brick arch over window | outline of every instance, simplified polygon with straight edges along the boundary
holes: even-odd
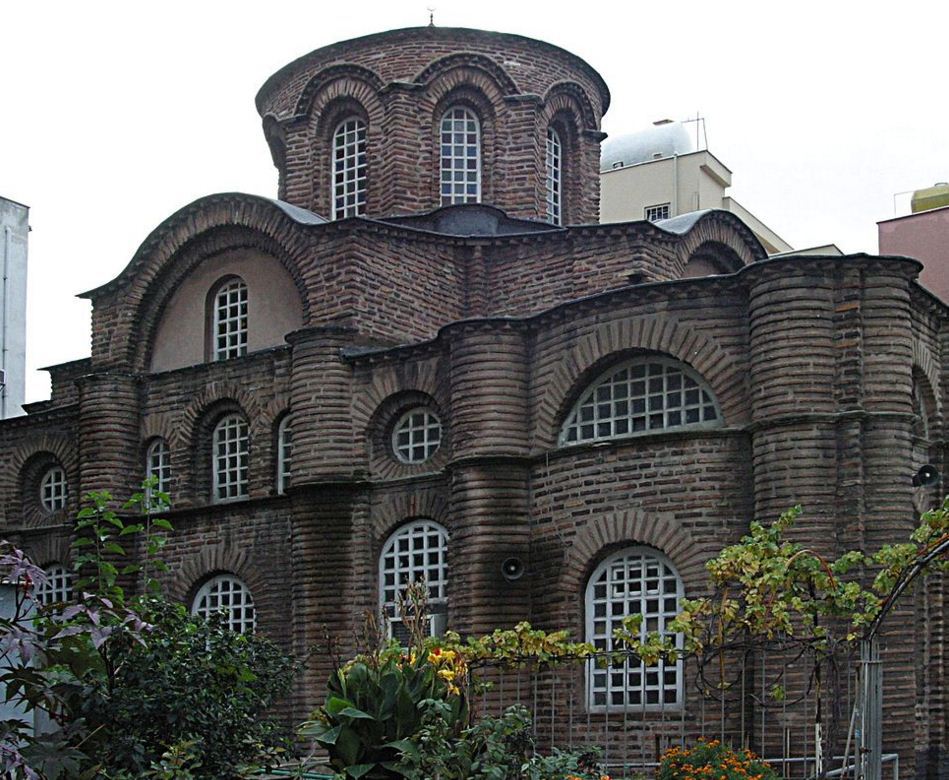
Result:
[[[388,398],[400,393],[411,392],[424,393],[433,398],[439,406],[446,406],[447,396],[446,378],[439,375],[437,360],[429,360],[400,365],[380,365],[372,368],[371,384],[354,398],[352,409],[353,425],[355,431],[367,431],[371,426],[373,417]]]
[[[367,452],[371,472],[375,478],[394,479],[440,470],[446,466],[451,452],[451,426],[444,404],[440,403],[432,393],[408,389],[392,393],[378,404],[364,430],[364,447]],[[393,430],[402,415],[412,410],[425,408],[437,415],[440,426],[440,441],[435,451],[421,463],[407,463],[400,461],[393,451]]]
[[[729,274],[738,271],[744,264],[737,252],[731,247],[716,241],[705,241],[692,252],[683,269],[682,276],[686,278],[716,274]]]
[[[684,584],[687,594],[702,591],[705,585],[705,562],[707,553],[679,523],[671,513],[646,513],[637,508],[595,517],[578,529],[566,553],[560,577],[560,591],[574,596],[582,603],[587,581],[590,575],[605,556],[623,547],[645,545],[664,553],[674,564]]]
[[[265,567],[255,560],[246,546],[240,548],[224,543],[201,546],[196,552],[185,553],[179,569],[168,572],[165,576],[167,589],[170,597],[191,606],[190,601],[203,583],[216,574],[231,573],[237,576],[247,585],[258,605],[267,592],[266,581],[264,577]]]
[[[520,94],[519,88],[505,69],[494,60],[486,56],[468,52],[463,52],[442,57],[430,63],[412,80],[416,83],[430,87],[435,82],[455,71],[455,78],[460,68],[469,71],[481,71],[493,84],[493,88],[500,92],[500,96],[511,96]],[[490,91],[486,86],[482,81],[480,88]]]
[[[423,488],[386,496],[377,504],[373,504],[371,527],[374,558],[377,559],[383,545],[392,533],[407,522],[423,518],[433,520],[447,529],[450,535],[453,531],[449,519],[449,502],[440,492]]]
[[[556,114],[566,111],[573,116],[578,130],[599,130],[599,124],[598,115],[583,87],[575,82],[559,82],[550,87],[543,98],[543,110],[541,114],[542,120],[548,124]]]
[[[312,304],[303,275],[306,264],[308,241],[303,226],[272,201],[254,196],[227,194],[198,199],[168,218],[143,242],[132,261],[115,280],[82,296],[93,299],[93,359],[101,363],[129,365],[134,371],[146,371],[149,363],[153,339],[166,304],[186,276],[205,258],[233,249],[252,249],[274,257],[289,274],[299,294],[304,321],[309,321]],[[97,321],[101,309],[104,321]],[[113,296],[122,303],[112,303]]]
[[[41,536],[30,536],[28,540],[24,541],[23,547],[24,551],[33,563],[42,567],[46,567],[53,563],[57,563],[71,570],[72,551],[70,534],[66,533],[46,533]]]
[[[337,64],[321,70],[311,78],[299,96],[294,111],[295,117],[312,116],[319,116],[327,104],[340,97],[347,97],[360,103],[366,112],[369,122],[381,123],[384,111],[378,95],[385,85],[379,76],[369,68],[354,64]]]
[[[8,467],[0,470],[0,489],[9,499],[6,515],[10,518],[20,518],[32,507],[37,511],[29,511],[29,517],[24,517],[28,525],[41,524],[45,515],[39,511],[39,495],[26,497],[25,490],[32,491],[34,482],[37,492],[45,469],[59,464],[65,472],[68,486],[67,511],[71,510],[77,503],[79,466],[75,443],[68,436],[47,433],[20,444],[13,450]],[[27,474],[31,470],[36,473]]]
[[[671,319],[654,317],[644,317],[604,323],[593,332],[577,341],[560,359],[542,391],[538,409],[536,432],[538,446],[549,448],[557,446],[561,423],[579,395],[614,355],[618,361],[634,350],[641,350],[670,356],[691,366],[705,381],[713,391],[726,425],[733,423],[747,405],[744,374],[741,366],[717,345],[691,328]]]
[[[942,400],[940,390],[939,373],[930,349],[917,338],[913,342],[913,368],[921,373],[926,379],[928,386],[927,390],[934,404],[934,411],[937,417],[942,418]]]
[[[768,258],[767,254],[754,234],[737,218],[727,212],[717,210],[704,213],[685,234],[681,236],[674,247],[680,263],[680,275],[692,256],[696,254],[704,244],[710,243],[725,247],[732,251],[743,266]]]

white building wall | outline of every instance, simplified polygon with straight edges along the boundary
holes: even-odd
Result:
[[[0,368],[4,372],[5,383],[0,393],[0,419],[23,414],[22,405],[25,399],[27,258],[29,224],[28,219],[29,211],[28,207],[0,196],[0,303]]]

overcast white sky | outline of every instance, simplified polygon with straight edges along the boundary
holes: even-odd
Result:
[[[73,297],[118,275],[150,231],[180,206],[211,192],[238,191],[275,197],[277,180],[252,99],[269,74],[308,51],[336,41],[393,28],[426,24],[431,5],[438,25],[500,30],[543,39],[579,54],[602,74],[613,94],[603,129],[614,135],[637,130],[660,118],[683,119],[700,111],[707,121],[709,149],[733,171],[732,195],[796,248],[834,242],[847,252],[877,251],[875,222],[894,215],[894,194],[949,179],[949,103],[945,90],[947,6],[941,2],[814,1],[537,3],[462,0],[327,2],[280,0],[164,0],[160,3],[5,0],[0,11],[0,194],[31,206],[27,399],[47,398],[49,381],[35,368],[89,355],[89,303]]]

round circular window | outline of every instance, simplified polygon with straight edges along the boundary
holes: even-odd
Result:
[[[404,413],[399,419],[394,427],[392,437],[392,446],[396,457],[403,463],[416,464],[428,460],[438,449],[441,439],[441,422],[433,410],[423,407],[416,407]]]

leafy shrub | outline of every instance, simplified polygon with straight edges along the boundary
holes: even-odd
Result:
[[[777,780],[777,775],[772,768],[749,751],[745,750],[736,751],[717,740],[699,740],[696,745],[688,749],[673,747],[663,755],[657,773],[657,780],[761,780]]]

